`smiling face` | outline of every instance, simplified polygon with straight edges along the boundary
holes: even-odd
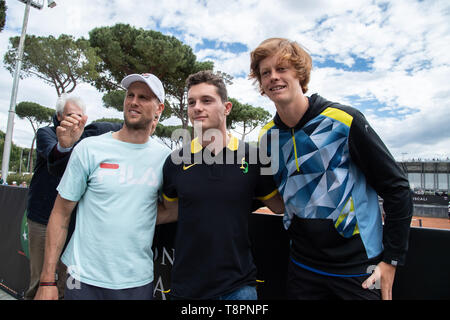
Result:
[[[155,115],[159,115],[162,111],[164,107],[146,84],[142,82],[133,82],[128,88],[124,102],[124,118],[125,124],[128,129],[141,130],[148,130],[151,126],[155,119]]]
[[[201,83],[190,87],[188,94],[188,115],[191,122],[194,126],[201,124],[202,131],[204,132],[209,129],[218,129],[224,132],[226,131],[226,117],[231,110],[232,106],[231,102],[223,102],[217,91],[217,88],[213,85],[206,83]]]
[[[259,65],[259,70],[261,78],[261,87],[264,92],[277,106],[281,106],[289,104],[299,99],[303,99],[303,92],[296,71],[290,62],[285,60],[280,59],[280,55],[273,55],[262,60]]]

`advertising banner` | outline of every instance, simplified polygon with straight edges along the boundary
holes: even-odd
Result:
[[[28,189],[12,186],[0,186],[0,287],[16,298],[22,298],[28,287],[30,270],[29,272],[28,251],[28,228],[26,224],[26,206]]]

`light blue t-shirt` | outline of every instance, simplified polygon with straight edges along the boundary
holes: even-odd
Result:
[[[151,249],[156,221],[158,193],[162,186],[162,167],[171,150],[150,137],[146,144],[131,144],[114,139],[111,132],[99,136],[85,138],[74,148],[65,172],[57,189],[62,198],[72,201],[78,201],[78,206],[75,231],[61,259],[68,267],[68,271],[74,279],[88,284],[109,289],[123,289],[141,286],[153,282],[153,254]]]

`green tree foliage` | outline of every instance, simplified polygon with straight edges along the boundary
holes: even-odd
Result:
[[[158,124],[155,130],[154,135],[159,137],[168,147],[172,149],[177,148],[181,146],[187,129],[192,139],[193,137],[193,127],[190,126],[184,129],[181,125],[176,126],[172,125],[163,126],[165,125]],[[174,131],[181,130],[179,135],[174,135]]]
[[[50,108],[45,107],[37,103],[24,101],[26,102],[20,102],[16,107],[16,113],[20,118],[24,118],[30,121],[34,132],[40,127],[44,124],[51,124],[53,115],[55,114],[55,110]]]
[[[126,92],[126,91],[122,89],[117,89],[119,90],[114,90],[110,91],[103,95],[102,99],[103,103],[103,106],[107,108],[112,108],[122,112],[123,110],[123,104]]]
[[[138,29],[127,24],[117,24],[111,27],[102,27],[93,29],[89,34],[90,45],[96,49],[98,55],[102,61],[99,65],[99,78],[93,79],[93,83],[99,90],[106,91],[119,90],[121,78],[132,73],[152,73],[162,80],[166,92],[167,98],[171,103],[170,111],[181,120],[183,129],[188,127],[186,104],[185,79],[191,74],[201,70],[213,69],[213,63],[209,61],[205,62],[198,62],[191,48],[172,36],[168,36],[156,31],[150,30]]]
[[[69,93],[73,91],[79,82],[88,82],[97,77],[97,66],[100,61],[95,52],[89,45],[89,41],[82,38],[77,40],[69,35],[62,34],[57,38],[52,36],[42,37],[32,35],[28,35],[25,40],[23,62],[20,77],[36,76],[48,84],[55,87],[58,96],[65,92]],[[19,41],[20,37],[11,37],[9,47],[4,57],[4,63],[7,70],[12,74],[14,73]]]
[[[5,1],[6,0],[0,0],[0,33],[4,28],[6,20],[6,13],[7,7]]]
[[[93,123],[104,122],[119,123],[123,123],[124,121],[123,119],[113,118],[99,118],[101,119],[94,120]]]
[[[22,102],[16,105],[16,114],[21,118],[28,119],[33,129],[34,135],[31,146],[29,156],[29,164],[27,170],[31,171],[33,167],[33,153],[37,130],[44,125],[52,123],[52,118],[55,113],[55,109],[48,108],[36,103],[32,102]]]
[[[248,104],[243,104],[231,97],[228,101],[232,102],[233,107],[230,113],[227,117],[227,127],[233,129],[238,125],[242,128],[241,135],[241,139],[244,140],[246,135],[252,131],[259,126],[264,124],[270,119],[271,115],[268,111],[260,107],[254,107]]]

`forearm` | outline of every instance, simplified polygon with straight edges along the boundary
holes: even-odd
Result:
[[[156,225],[171,223],[177,221],[177,217],[172,216],[163,214],[158,214],[157,217],[156,221]]]
[[[164,201],[164,203],[159,203],[158,206],[158,210],[157,215],[156,224],[162,224],[169,223],[177,221],[178,217],[178,203],[177,201],[173,202]]]
[[[285,210],[285,208],[283,200],[279,192],[277,190],[275,194],[271,198],[263,200],[262,201],[270,210],[276,214],[283,214]]]
[[[46,232],[45,253],[43,267],[40,279],[42,281],[48,281],[52,282],[55,281],[55,274],[57,265],[67,237],[71,214],[71,210],[67,208],[63,208],[58,201],[55,201],[55,205],[50,216]]]

